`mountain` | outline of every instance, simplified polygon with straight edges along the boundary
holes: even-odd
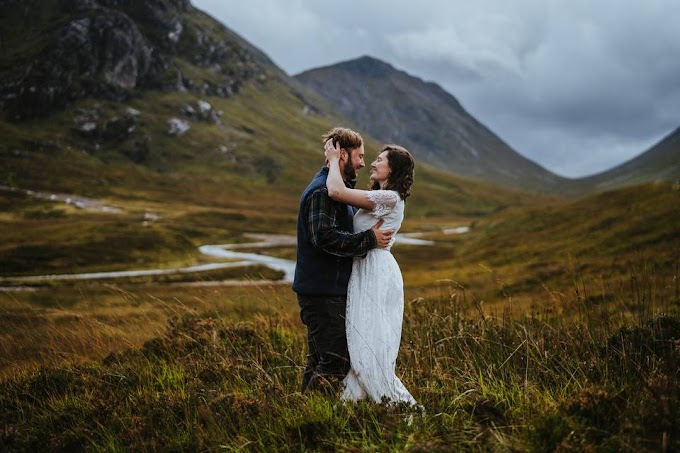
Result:
[[[585,188],[591,191],[600,191],[630,185],[642,184],[647,182],[664,180],[669,181],[680,181],[680,128],[677,128],[649,149],[636,157],[607,171],[574,181],[574,185],[582,189]]]
[[[151,266],[169,259],[195,264],[197,245],[240,239],[243,232],[294,233],[300,193],[323,163],[321,133],[348,121],[328,107],[325,101],[274,65],[267,56],[205,13],[183,0],[7,0],[0,2],[0,137],[0,232],[0,275],[45,272],[114,270],[134,265]],[[409,204],[407,221],[427,226],[433,216],[453,226],[506,208],[540,201],[538,197],[461,178],[420,163]],[[78,206],[83,196],[117,209],[103,212]],[[380,146],[378,140],[365,133],[368,156]],[[367,171],[360,173],[359,187],[367,185]]]
[[[135,88],[186,91],[225,98],[237,93],[245,81],[265,77],[265,69],[275,68],[266,56],[233,33],[192,8],[188,0],[23,0],[2,2],[3,55],[0,61],[1,86],[0,91],[0,105],[12,120],[21,120],[47,114],[75,100],[92,97],[121,101],[127,99]]]
[[[607,171],[589,177],[573,179],[560,177],[518,154],[491,131],[469,114],[454,97],[434,83],[429,83],[396,69],[389,64],[368,56],[306,71],[294,77],[326,100],[328,104],[339,111],[359,128],[384,142],[392,142],[406,146],[421,160],[456,175],[510,187],[542,193],[578,196],[610,189],[662,180],[673,181],[680,179],[680,128],[674,131],[650,149],[631,160]]]
[[[264,53],[186,0],[8,0],[0,3],[3,52],[0,57],[0,107],[4,114],[0,126],[4,141],[0,145],[1,185],[43,190],[79,191],[86,187],[93,195],[142,189],[162,194],[178,190],[182,199],[200,194],[185,185],[204,187],[212,198],[223,199],[213,193],[230,184],[230,205],[238,204],[238,195],[249,197],[258,190],[265,205],[283,197],[290,201],[275,206],[296,209],[299,192],[323,161],[320,137],[325,130],[347,121],[332,110],[322,112],[323,100],[278,68]],[[419,181],[422,186],[447,180],[449,191],[459,191],[462,181],[433,173],[429,180]],[[169,186],[161,181],[174,178],[183,181]],[[367,135],[367,142],[377,147],[374,137]],[[492,194],[494,189],[480,188],[480,193]],[[104,184],[93,184],[89,179],[108,181]],[[280,184],[291,186],[293,190],[281,190]]]
[[[65,191],[78,188],[78,182],[92,175],[83,173],[94,166],[98,175],[124,173],[120,186],[140,183],[127,175],[150,172],[144,177],[152,183],[176,172],[211,169],[213,173],[223,171],[231,176],[262,177],[271,182],[285,171],[283,159],[263,150],[251,150],[248,145],[258,143],[251,137],[263,133],[263,127],[273,123],[241,113],[255,109],[225,102],[244,94],[254,103],[259,92],[260,107],[272,107],[272,116],[279,105],[290,105],[297,115],[285,112],[291,119],[313,109],[295,85],[267,56],[211,17],[196,9],[186,0],[28,0],[0,2],[0,21],[3,51],[0,57],[0,107],[4,114],[0,129],[4,138],[0,151],[3,167],[0,184]],[[270,95],[269,105],[260,101],[264,92]],[[106,186],[89,184],[89,190],[96,191]],[[53,167],[46,172],[45,159]]]
[[[297,80],[323,97],[362,130],[383,141],[400,144],[411,150],[418,159],[457,175],[520,189],[541,192],[557,192],[567,180],[550,172],[516,152],[491,131],[468,113],[455,98],[436,84],[419,79],[374,58],[365,56],[357,59],[303,72],[295,76]]]

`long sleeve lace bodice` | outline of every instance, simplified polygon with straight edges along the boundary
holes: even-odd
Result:
[[[396,231],[398,231],[404,218],[404,202],[396,191],[388,190],[373,190],[367,192],[368,199],[375,205],[374,210],[359,209],[355,215],[354,220],[354,231],[357,232],[368,230],[380,219],[385,220],[380,229],[394,229],[395,233],[387,249],[390,250],[395,241]]]

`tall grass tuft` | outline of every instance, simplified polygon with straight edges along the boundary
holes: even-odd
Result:
[[[99,360],[47,368],[6,377],[0,384],[0,449],[4,451],[90,450],[365,451],[458,451],[462,450],[539,451],[672,451],[680,449],[680,318],[675,301],[659,298],[653,266],[631,266],[629,280],[622,283],[623,293],[607,287],[593,293],[591,281],[574,266],[572,292],[551,291],[551,301],[524,313],[513,312],[511,290],[503,286],[509,304],[490,308],[462,284],[451,281],[440,282],[439,295],[407,301],[397,373],[425,409],[425,414],[398,405],[340,402],[336,397],[297,392],[305,353],[305,338],[294,308],[254,312],[243,322],[206,305],[205,310],[177,310],[164,331],[139,346],[119,350]],[[261,290],[264,299],[277,293]]]

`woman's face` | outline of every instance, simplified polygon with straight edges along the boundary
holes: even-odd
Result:
[[[390,169],[388,159],[388,151],[384,151],[378,155],[375,161],[371,163],[371,168],[370,179],[377,182],[382,185],[389,180],[390,173]]]

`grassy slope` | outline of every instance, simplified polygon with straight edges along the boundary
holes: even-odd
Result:
[[[472,298],[489,306],[501,305],[519,312],[528,310],[531,305],[563,299],[564,294],[576,297],[571,291],[578,283],[582,297],[600,298],[613,287],[630,286],[632,277],[644,273],[655,275],[655,289],[648,297],[677,298],[677,263],[680,247],[680,222],[677,213],[680,208],[680,196],[676,186],[667,182],[616,190],[573,201],[554,201],[539,207],[510,209],[475,222],[469,234],[456,236],[436,234],[427,237],[438,241],[434,248],[395,247],[394,252],[403,270],[412,298],[452,290],[462,297]]]
[[[673,181],[677,182],[680,177],[680,129],[675,129],[653,146],[638,156],[616,167],[602,173],[574,181],[572,188],[575,192],[597,191],[610,190],[616,187],[641,184],[651,181]]]
[[[135,265],[152,266],[169,259],[185,259],[193,247],[209,241],[234,240],[244,231],[294,233],[299,194],[322,163],[320,135],[334,124],[333,118],[302,114],[304,104],[285,86],[272,79],[268,82],[251,84],[239,95],[229,99],[207,98],[216,111],[222,111],[222,125],[201,121],[192,122],[190,130],[179,138],[166,135],[168,118],[181,117],[178,110],[200,98],[189,94],[144,92],[123,105],[95,100],[82,101],[49,118],[20,123],[0,122],[0,132],[4,138],[0,150],[0,183],[25,189],[81,195],[104,200],[106,204],[127,209],[123,215],[94,214],[4,193],[0,197],[4,212],[0,224],[8,240],[0,245],[3,275],[62,271],[68,272],[122,268],[132,263],[124,255],[135,256]],[[427,217],[474,217],[536,199],[519,193],[500,192],[489,186],[465,181],[420,165],[412,200],[409,204],[409,218],[413,221]],[[122,117],[129,106],[138,109],[141,113],[136,130],[125,140],[97,140],[80,138],[70,130],[78,108],[93,109],[98,103],[102,118]],[[136,165],[124,154],[145,139],[150,144],[146,160]],[[149,228],[142,226],[144,212],[152,212],[163,217]],[[76,252],[58,252],[62,245],[92,252],[90,257],[78,257]],[[379,144],[369,138],[367,157],[372,160]],[[98,261],[97,256],[109,256],[111,244],[115,244],[117,257]],[[367,183],[365,170],[359,185]],[[269,168],[279,169],[268,175]],[[227,154],[219,146],[227,146]]]
[[[678,381],[680,326],[677,303],[678,191],[670,184],[658,184],[610,192],[576,201],[546,202],[540,207],[513,208],[476,221],[468,235],[452,236],[436,232],[435,222],[428,220],[437,248],[396,246],[394,250],[405,276],[407,299],[398,374],[429,413],[409,423],[409,411],[367,404],[337,406],[334,398],[296,393],[304,352],[304,335],[293,294],[288,287],[242,288],[200,288],[157,285],[98,285],[56,286],[48,292],[3,294],[0,298],[0,342],[4,380],[0,384],[0,423],[6,428],[0,444],[6,450],[59,448],[134,449],[244,449],[257,451],[315,449],[394,449],[420,451],[459,451],[463,449],[537,451],[598,449],[652,451],[678,449]]]

